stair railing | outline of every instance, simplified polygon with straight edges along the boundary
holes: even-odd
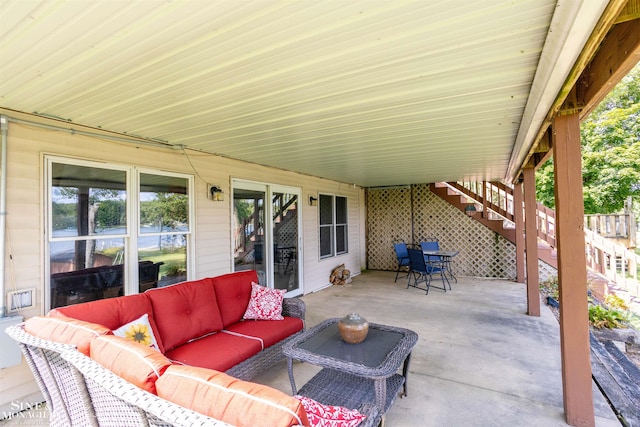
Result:
[[[585,220],[585,240],[587,263],[589,267],[605,276],[612,282],[620,286],[625,290],[636,297],[640,297],[640,287],[638,267],[640,263],[640,255],[636,254],[634,250],[626,247],[589,229],[588,225],[593,221],[592,216],[586,215]],[[513,188],[500,183],[492,182],[448,182],[447,185],[470,198],[474,203],[483,205],[482,213],[484,217],[491,215],[496,215],[513,222],[514,207],[513,202]],[[556,246],[555,223],[555,211],[545,206],[541,203],[537,203],[537,236],[554,250]],[[621,224],[630,228],[636,224],[632,214],[625,218],[614,218],[619,233]],[[628,232],[633,243],[629,246],[635,246],[635,233]]]
[[[496,214],[502,218],[514,223],[513,208],[513,189],[500,182],[492,182],[486,181],[478,182],[466,181],[464,182],[447,182],[449,186],[468,196],[478,203],[482,205],[482,213],[483,217],[487,218],[494,214]]]
[[[536,212],[537,222],[537,233],[538,237],[546,242],[550,247],[554,248],[556,247],[555,222],[555,211],[539,202],[537,202],[537,208]]]

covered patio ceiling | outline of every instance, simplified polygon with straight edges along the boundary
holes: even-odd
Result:
[[[539,149],[549,111],[559,107],[577,78],[625,9],[625,0],[379,1],[208,1],[105,1],[8,0],[0,3],[0,113],[36,120],[36,116],[54,118],[64,128],[90,127],[169,145],[179,150],[194,150],[367,187],[459,180],[514,180],[536,151],[548,152],[548,144]]]

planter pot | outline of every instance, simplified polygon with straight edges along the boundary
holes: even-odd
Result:
[[[551,306],[555,308],[559,308],[559,302],[554,298],[549,296],[546,298],[547,304],[547,305]]]

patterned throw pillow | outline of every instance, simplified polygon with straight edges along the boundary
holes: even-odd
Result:
[[[159,348],[152,329],[148,319],[148,314],[145,313],[139,318],[124,325],[113,331],[113,334],[141,344],[149,346],[159,351]]]
[[[304,396],[296,395],[295,397],[300,400],[306,412],[309,422],[312,427],[354,427],[367,417],[358,411],[338,406],[334,406],[324,405],[310,398]]]
[[[285,290],[271,289],[252,283],[252,290],[249,304],[243,316],[244,319],[261,320],[283,320],[282,311],[282,306]]]

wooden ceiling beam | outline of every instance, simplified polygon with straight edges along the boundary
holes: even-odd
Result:
[[[615,86],[640,60],[640,18],[615,25],[606,37],[592,61],[588,65],[578,80],[576,86],[584,95],[584,106],[580,112],[579,119],[584,120]]]
[[[615,22],[617,24],[621,23],[640,18],[640,0],[628,0],[624,8],[620,13]]]

